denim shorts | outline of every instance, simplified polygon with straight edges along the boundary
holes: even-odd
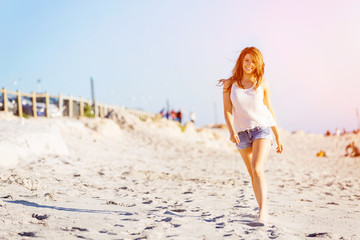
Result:
[[[238,135],[240,142],[239,144],[236,144],[236,148],[240,150],[243,149],[251,147],[253,142],[258,139],[264,138],[265,139],[270,139],[272,143],[273,139],[272,132],[270,127],[255,127],[255,128],[242,131],[239,132]]]

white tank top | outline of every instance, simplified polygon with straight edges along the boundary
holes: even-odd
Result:
[[[264,94],[264,89],[260,85],[255,92],[254,88],[255,84],[249,89],[244,89],[237,87],[235,83],[232,85],[230,97],[232,104],[232,111],[234,119],[234,128],[236,132],[238,132],[250,129],[257,127],[268,127],[276,125],[275,121],[272,115],[267,107],[263,102]]]

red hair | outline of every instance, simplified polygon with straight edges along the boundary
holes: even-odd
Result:
[[[257,48],[253,47],[248,47],[244,49],[243,49],[240,55],[232,72],[232,76],[227,81],[231,81],[228,88],[225,90],[229,91],[230,90],[232,85],[236,82],[238,86],[244,88],[242,84],[241,85],[241,80],[243,76],[243,62],[246,55],[249,54],[252,56],[254,62],[255,68],[252,74],[255,78],[257,82],[255,86],[254,87],[255,90],[261,85],[263,80],[264,70],[265,65],[263,61],[263,57],[261,53]],[[224,84],[224,80],[220,80],[219,82],[219,86],[223,85]]]

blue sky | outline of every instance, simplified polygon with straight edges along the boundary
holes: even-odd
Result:
[[[166,98],[175,110],[183,109],[186,121],[192,109],[196,112],[199,126],[223,121],[221,89],[215,86],[218,79],[228,77],[241,50],[247,46],[256,46],[262,51],[266,65],[265,73],[272,90],[272,99],[280,127],[292,131],[300,129],[320,133],[337,128],[357,129],[355,109],[360,106],[360,66],[359,62],[360,54],[360,4],[356,1],[284,1],[208,1],[203,0],[143,1],[138,0],[108,1],[69,0],[57,1],[36,1],[0,0],[0,85],[8,89],[29,92],[37,90],[37,80],[41,78],[41,90],[54,94],[61,94],[90,98],[90,77],[94,78],[96,99],[101,102],[157,112],[166,105]]]

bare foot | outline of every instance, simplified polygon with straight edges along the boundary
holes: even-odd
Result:
[[[268,212],[266,208],[264,208],[260,210],[258,218],[258,222],[266,224],[268,222],[269,216]]]

